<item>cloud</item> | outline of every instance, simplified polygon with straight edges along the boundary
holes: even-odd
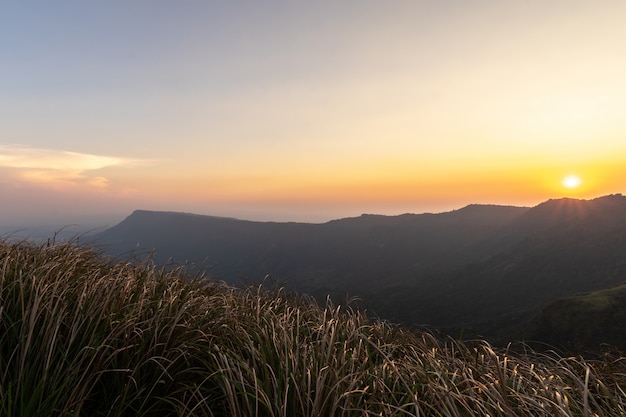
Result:
[[[33,183],[61,186],[76,185],[82,184],[97,188],[105,188],[108,183],[107,178],[101,175],[95,176],[90,172],[105,168],[133,164],[133,160],[115,157],[49,149],[35,148],[16,145],[0,145],[0,168],[8,169],[12,177]]]

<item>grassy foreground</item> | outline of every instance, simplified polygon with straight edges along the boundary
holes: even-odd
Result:
[[[28,244],[0,242],[0,416],[19,416],[409,416],[626,416],[626,357],[608,357],[600,361],[587,361],[580,358],[496,350],[485,342],[465,344],[437,338],[427,333],[416,334],[379,322],[372,322],[358,312],[331,306],[320,308],[310,298],[256,288],[238,289],[210,281],[185,279],[184,271],[166,272],[149,264],[111,263],[94,251],[69,243]]]

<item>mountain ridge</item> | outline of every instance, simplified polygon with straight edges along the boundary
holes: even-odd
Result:
[[[626,248],[626,198],[619,193],[587,200],[565,198],[548,200],[534,207],[525,207],[473,204],[445,213],[404,214],[389,216],[367,214],[323,223],[263,222],[181,213],[137,210],[119,224],[98,234],[96,242],[106,246],[109,253],[119,255],[139,247],[152,252],[156,263],[186,264],[191,268],[232,284],[257,284],[269,276],[278,284],[290,290],[309,293],[323,302],[328,295],[340,302],[351,296],[359,296],[372,315],[404,323],[433,325],[454,334],[506,337],[511,323],[528,320],[539,310],[557,299],[617,285],[626,280],[626,263],[621,260]]]

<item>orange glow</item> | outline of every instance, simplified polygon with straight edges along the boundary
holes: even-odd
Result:
[[[195,2],[189,7],[164,6],[151,9],[154,18],[115,12],[97,2],[49,20],[57,31],[54,37],[28,7],[15,15],[14,47],[6,51],[8,90],[0,96],[3,117],[0,153],[0,219],[8,218],[7,200],[21,218],[21,206],[39,212],[43,219],[50,211],[44,196],[52,196],[67,218],[91,211],[76,203],[84,199],[99,207],[166,209],[223,215],[262,212],[305,219],[319,211],[329,218],[344,214],[446,211],[476,203],[532,206],[549,199],[567,197],[586,199],[626,191],[626,119],[626,54],[620,54],[626,34],[626,2],[501,2],[484,2],[471,6],[451,7],[447,2],[411,2],[393,8],[380,1],[355,6],[346,2],[303,2],[276,10],[239,7],[228,2],[216,9],[210,2]],[[75,25],[76,21],[93,21],[96,26]],[[136,31],[150,36],[128,36]]]
[[[441,210],[454,209],[470,203],[485,203],[523,205],[534,205],[551,198],[566,196],[589,198],[621,191],[626,171],[619,163],[602,162],[579,164],[576,171],[583,180],[575,187],[565,187],[563,181],[568,172],[559,164],[522,159],[517,165],[509,164],[484,163],[469,165],[458,161],[446,163],[411,164],[407,162],[381,161],[377,163],[367,161],[361,164],[346,162],[343,167],[329,167],[318,172],[306,166],[271,170],[252,170],[196,173],[189,171],[177,176],[146,177],[143,181],[130,182],[123,177],[111,182],[111,187],[118,183],[136,190],[136,194],[161,200],[229,203],[236,205],[264,204],[285,207],[304,204],[339,206],[352,205],[357,212],[367,205],[412,207],[418,213],[427,202],[431,207],[436,203]]]
[[[563,179],[562,184],[567,188],[572,189],[576,188],[580,186],[582,182],[580,178],[578,176],[574,175],[568,175]]]

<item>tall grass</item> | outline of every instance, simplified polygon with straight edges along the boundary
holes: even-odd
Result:
[[[330,304],[321,309],[308,297],[260,288],[238,289],[212,281],[188,278],[182,270],[166,271],[148,263],[111,262],[93,250],[70,243],[0,243],[0,416],[13,416],[449,416],[626,416],[626,358],[616,356],[600,361],[546,354],[495,349],[485,342],[464,344],[425,333],[414,333],[377,321],[369,321],[362,313]]]

